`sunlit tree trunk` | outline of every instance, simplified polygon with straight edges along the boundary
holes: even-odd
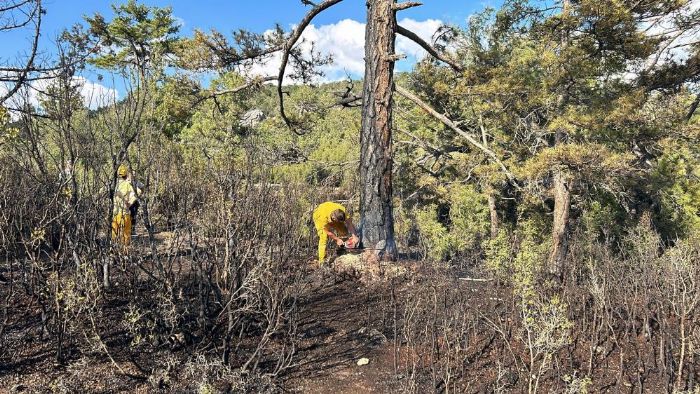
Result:
[[[396,26],[395,12],[392,8],[394,0],[370,0],[366,3],[368,8],[365,47],[365,73],[363,94],[360,170],[361,188],[360,206],[361,224],[361,240],[366,247],[383,249],[379,252],[384,259],[396,259],[396,249],[394,235],[394,223],[392,209],[392,104],[394,57],[394,45]]]
[[[549,272],[561,278],[564,268],[564,262],[568,249],[568,225],[570,214],[571,197],[569,181],[566,172],[561,168],[555,168],[553,171],[553,181],[554,207],[552,229],[552,245],[548,263],[549,263]],[[559,113],[564,113],[565,109],[565,104],[568,100],[568,93],[565,89],[557,96],[557,108]],[[560,129],[556,131],[554,139],[554,147],[559,146],[567,142],[567,135],[566,131]],[[560,44],[562,51],[569,46],[569,42],[571,31],[566,34],[562,35]],[[563,9],[562,14],[565,19],[570,15],[570,0],[563,0],[562,5]]]
[[[554,176],[554,204],[552,235],[552,247],[549,262],[549,269],[550,273],[560,276],[563,274],[563,267],[568,248],[568,225],[570,214],[570,204],[571,196],[566,173],[560,169],[556,169]]]
[[[491,239],[495,239],[498,235],[499,227],[499,221],[496,203],[496,193],[492,190],[488,192],[488,205],[490,216],[490,233]]]

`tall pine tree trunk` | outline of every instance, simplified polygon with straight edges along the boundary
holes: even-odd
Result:
[[[552,229],[552,244],[548,264],[548,269],[550,273],[562,278],[564,270],[564,262],[568,249],[568,232],[571,202],[570,181],[567,172],[560,167],[553,170],[553,181],[554,207]],[[557,112],[562,115],[565,111],[568,100],[568,92],[562,86],[562,90],[557,98]],[[555,132],[553,147],[567,143],[568,136],[565,130],[560,129]],[[562,35],[560,45],[562,51],[570,45],[570,39],[572,32],[568,31]],[[563,8],[562,13],[564,19],[568,18],[570,14],[570,0],[564,0],[562,4]]]
[[[361,238],[365,247],[381,249],[380,256],[386,259],[396,259],[396,248],[394,236],[392,205],[392,106],[394,55],[394,45],[396,26],[395,11],[391,8],[395,0],[367,0],[368,10],[365,43],[365,71],[363,95],[360,168],[361,190],[360,204],[361,224]]]

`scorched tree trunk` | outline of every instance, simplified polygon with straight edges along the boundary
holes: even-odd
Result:
[[[394,45],[396,26],[395,12],[392,7],[394,0],[368,0],[367,4],[368,10],[365,43],[365,71],[363,95],[360,168],[361,190],[360,204],[361,224],[361,238],[365,247],[378,248],[380,257],[387,259],[396,259],[396,248],[394,235],[392,204],[392,106],[394,55]]]

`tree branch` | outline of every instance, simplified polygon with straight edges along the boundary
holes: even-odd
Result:
[[[29,73],[33,68],[38,49],[38,44],[39,40],[43,8],[42,10],[41,0],[37,0],[36,6],[33,11],[33,15],[29,17],[36,17],[36,20],[31,52],[30,56],[25,67],[20,72],[16,79],[15,85],[4,94],[0,99],[0,104],[2,104],[17,92],[25,82]]]
[[[258,77],[254,78],[243,84],[235,87],[234,88],[211,92],[210,94],[201,99],[204,100],[211,98],[229,94],[234,94],[253,86],[261,85],[262,83],[272,81],[278,78],[274,76],[267,76],[265,77]]]
[[[4,12],[12,10],[17,9],[29,3],[32,0],[24,0],[23,2],[17,3],[8,4],[7,6],[0,8],[0,13],[4,13]]]
[[[210,92],[209,94],[200,97],[190,106],[190,110],[191,109],[203,102],[209,99],[214,99],[220,96],[230,94],[234,94],[242,91],[250,87],[255,86],[261,85],[262,83],[277,80],[277,77],[273,76],[267,76],[265,77],[255,77],[243,84],[235,87],[231,89],[227,89],[223,90]]]
[[[394,3],[391,8],[395,11],[399,11],[414,7],[423,5],[424,4],[420,2],[408,1],[409,2],[399,3]]]
[[[445,55],[439,53],[436,49],[413,32],[397,24],[397,33],[402,35],[405,37],[410,39],[419,45],[435,58],[447,64],[454,70],[458,72],[463,71],[463,68],[451,59]]]
[[[449,155],[449,153],[459,150],[457,147],[449,147],[449,149],[443,149],[436,146],[420,138],[414,134],[400,127],[397,127],[396,130],[403,134],[407,135],[417,142],[416,145],[421,147],[432,155],[437,158],[443,155]]]
[[[284,93],[282,89],[282,85],[287,63],[292,49],[301,36],[306,27],[307,27],[315,16],[334,5],[342,1],[343,0],[327,0],[316,6],[302,19],[297,27],[289,38],[285,43],[283,49],[283,54],[277,79],[278,81],[277,89],[280,106],[280,113],[286,125],[297,134],[300,134],[292,127],[292,123],[288,118],[284,110]]]
[[[690,108],[687,113],[685,117],[686,122],[689,122],[692,118],[695,112],[700,104],[700,93],[698,93]]]
[[[252,60],[269,55],[282,50],[284,45],[276,45],[265,48],[257,48],[249,50],[244,50],[240,53],[234,49],[228,46],[224,39],[215,33],[209,36],[199,31],[195,31],[195,37],[201,38],[203,44],[215,54],[218,58],[218,65],[225,67],[230,67],[233,65],[237,65],[242,62]]]
[[[415,95],[398,85],[396,85],[395,88],[396,92],[407,99],[413,102],[420,107],[426,112],[446,125],[463,137],[474,146],[480,150],[499,166],[507,177],[511,184],[517,188],[518,186],[513,175],[496,155],[496,154],[467,133],[459,128],[455,123],[445,116],[439,113],[432,108]]]

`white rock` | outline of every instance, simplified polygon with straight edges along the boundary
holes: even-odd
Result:
[[[359,366],[363,366],[369,364],[369,359],[367,358],[361,358],[357,361],[357,365]]]

